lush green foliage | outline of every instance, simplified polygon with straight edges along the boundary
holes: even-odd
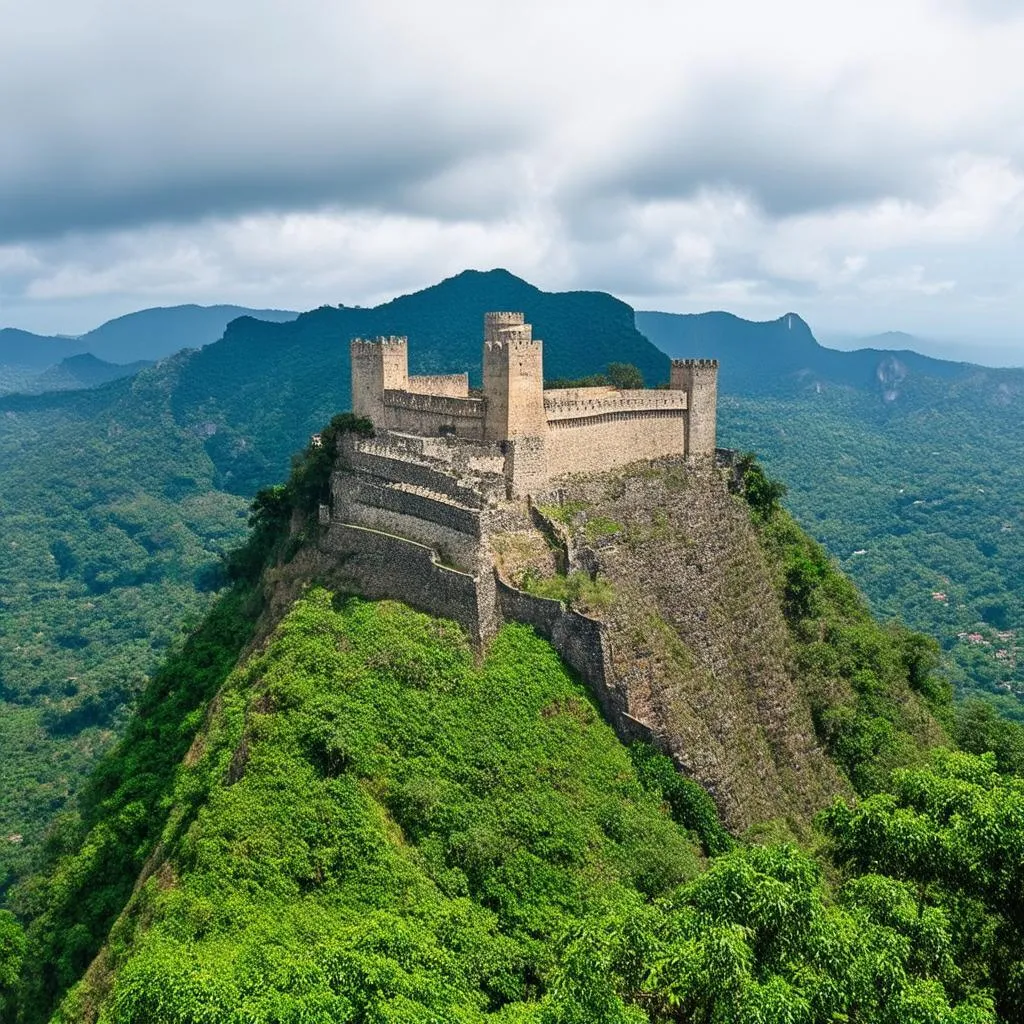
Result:
[[[995,755],[998,770],[1003,773],[1024,776],[1024,725],[1002,717],[989,701],[973,699],[966,701],[956,709],[954,733],[958,745],[967,752],[978,754],[990,752]]]
[[[147,687],[121,742],[102,759],[79,798],[76,812],[64,815],[50,831],[41,872],[24,881],[14,893],[13,905],[21,916],[32,921],[26,963],[25,1004],[27,1020],[45,1020],[52,1000],[79,977],[101,945],[113,920],[121,912],[170,812],[176,773],[202,722],[207,705],[232,668],[253,627],[249,593],[238,589],[220,600],[198,630],[169,658]],[[203,797],[197,790],[189,796],[193,810]]]
[[[545,389],[554,389],[609,386],[622,390],[645,388],[644,376],[639,368],[629,363],[611,362],[603,373],[598,373],[576,378],[558,378],[545,380],[544,385]]]
[[[963,987],[947,918],[937,910],[920,919],[909,886],[869,876],[856,879],[833,904],[816,862],[792,846],[741,848],[716,860],[704,874],[663,901],[581,924],[572,934],[556,976],[549,1020],[562,1022],[619,1021],[685,1021],[694,1024],[740,1021],[770,1024],[845,1022],[870,1024],[982,1024],[993,1020],[987,994],[971,990],[959,1006],[951,1005],[950,993]]]
[[[755,453],[749,452],[741,455],[736,459],[735,471],[741,482],[743,496],[760,522],[767,522],[779,508],[781,500],[787,492],[786,486],[780,481],[770,478],[757,460]]]
[[[94,391],[5,400],[0,419],[0,513],[5,529],[0,551],[0,838],[0,895],[9,872],[23,871],[48,822],[59,813],[127,723],[132,703],[166,654],[205,613],[222,583],[220,556],[244,531],[244,501],[212,490],[213,469],[197,435],[176,427],[168,414],[167,395],[181,366],[172,360],[129,382],[117,382]]]
[[[0,910],[0,1020],[9,1020],[13,1018],[16,1007],[17,990],[21,974],[25,948],[25,937],[20,925],[9,912]]]
[[[883,617],[896,617],[940,639],[946,665],[961,696],[982,695],[997,704],[1003,714],[1024,720],[1016,692],[1024,689],[1024,524],[1015,467],[1024,459],[1024,431],[1008,411],[968,392],[953,435],[934,410],[944,401],[937,384],[927,406],[919,409],[880,409],[876,397],[847,392],[765,398],[731,398],[720,401],[721,443],[757,448],[768,470],[785,478],[789,488],[787,504],[798,521],[830,551]]]
[[[549,646],[524,627],[505,627],[480,665],[457,628],[390,602],[336,601],[325,591],[312,591],[292,609],[265,650],[232,675],[219,697],[202,738],[180,771],[159,852],[97,966],[67,998],[57,1020],[75,1022],[98,1012],[102,1024],[306,1020],[367,1021],[626,1022],[719,1021],[991,1024],[987,993],[957,965],[960,937],[941,907],[918,915],[914,885],[867,875],[831,894],[817,863],[792,847],[733,848],[699,874],[690,829],[710,848],[732,848],[707,799],[681,780],[664,757],[643,746],[626,752]]]
[[[190,759],[177,781],[177,806],[163,834],[163,856],[112,946],[118,974],[103,1020],[115,1021],[336,1019],[340,1020],[470,1020],[541,994],[566,929],[586,916],[668,893],[698,870],[691,840],[661,809],[661,794],[640,784],[627,753],[549,646],[523,626],[503,629],[480,667],[459,630],[395,604],[350,600],[335,607],[329,594],[317,590],[294,607],[267,649],[234,675],[220,697],[199,755]],[[70,1002],[66,1019],[77,1020],[85,989]]]
[[[950,951],[964,987],[993,985],[1003,1020],[1021,1020],[1024,1013],[1024,779],[997,774],[994,757],[937,751],[928,767],[896,771],[890,792],[875,795],[853,808],[839,800],[822,822],[832,841],[835,857],[855,872],[880,872],[910,884],[919,920],[940,919],[952,940]]]
[[[697,835],[706,854],[712,856],[726,852],[733,847],[732,839],[722,826],[712,799],[700,785],[680,774],[670,759],[647,744],[637,743],[630,748],[630,753],[639,778],[646,787],[660,792],[668,806],[675,821]]]

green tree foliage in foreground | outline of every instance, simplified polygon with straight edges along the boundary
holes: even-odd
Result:
[[[984,988],[972,986],[959,967],[960,938],[940,909],[918,914],[914,885],[868,875],[833,892],[814,859],[792,847],[734,847],[700,872],[694,834],[672,817],[694,824],[704,845],[733,846],[699,800],[675,785],[664,758],[642,747],[630,757],[550,647],[523,626],[505,627],[480,665],[457,628],[390,602],[338,601],[318,589],[295,605],[266,649],[233,674],[222,691],[206,732],[179,773],[158,860],[116,927],[102,961],[67,998],[56,1020],[110,1024],[181,1022],[371,1021],[619,1022],[723,1021],[990,1024]]]
[[[995,757],[937,751],[928,767],[896,771],[889,792],[878,794],[853,807],[839,800],[822,822],[837,860],[856,872],[882,871],[908,884],[921,921],[933,914],[954,937],[962,982],[977,981],[994,985],[1002,1018],[1019,1022],[1024,1014],[1024,779],[997,774]]]
[[[16,1006],[17,989],[22,967],[25,948],[25,936],[16,919],[8,911],[0,911],[0,1020],[9,1020],[13,1017]]]

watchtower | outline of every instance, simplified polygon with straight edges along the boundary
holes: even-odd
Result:
[[[483,389],[485,401],[484,440],[498,441],[526,438],[544,438],[547,433],[547,422],[544,405],[543,384],[542,342],[532,338],[532,329],[521,312],[490,312],[485,314],[483,361]]]
[[[384,423],[384,390],[407,390],[409,382],[408,367],[408,342],[406,337],[389,336],[371,339],[353,338],[350,345],[352,410],[356,416],[365,417],[376,423]]]
[[[672,360],[670,375],[670,389],[684,391],[687,395],[686,434],[684,441],[684,453],[688,456],[713,456],[716,448],[717,377],[718,361],[713,359]]]

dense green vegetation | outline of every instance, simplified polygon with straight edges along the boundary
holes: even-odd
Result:
[[[1024,721],[1024,562],[1024,513],[1016,467],[1024,457],[1024,429],[1017,414],[980,403],[973,413],[958,420],[956,440],[940,436],[936,414],[925,409],[908,415],[882,413],[873,398],[854,394],[826,394],[812,398],[728,398],[720,403],[722,443],[755,447],[771,472],[787,480],[787,504],[799,522],[834,555],[882,616],[896,618],[939,638],[960,696],[983,695],[998,704],[1002,713]]]
[[[907,880],[854,873],[837,889],[810,855],[789,846],[735,847],[714,818],[710,802],[646,747],[627,753],[548,645],[521,626],[505,627],[480,665],[456,628],[393,603],[338,600],[318,589],[296,604],[266,649],[231,676],[175,782],[173,804],[158,852],[102,957],[65,1001],[57,1020],[118,1022],[335,1020],[340,1021],[717,1021],[732,1020],[981,1024],[994,1020],[980,958],[962,959],[965,940],[941,906],[920,907],[915,875]],[[701,874],[696,838],[716,857]]]
[[[866,603],[851,582],[835,568],[822,547],[811,540],[780,508],[761,527],[761,540],[777,569],[777,585],[793,642],[793,658],[809,692],[817,735],[860,794],[872,793],[884,788],[892,770],[920,760],[922,739],[944,740],[932,717],[948,726],[952,717],[949,687],[934,672],[940,659],[936,642],[895,622],[883,627],[872,617]],[[915,695],[921,700],[917,705],[907,697]]]
[[[131,704],[161,660],[201,618],[221,584],[220,556],[244,531],[245,502],[213,489],[213,470],[197,435],[175,426],[166,401],[181,365],[172,361],[128,381],[120,381],[89,392],[3,400],[7,415],[0,415],[0,514],[5,528],[0,549],[0,894],[12,872],[23,870],[47,823],[66,805],[99,757],[123,730]]]
[[[877,871],[903,882],[905,908],[895,907],[889,912],[910,917],[948,942],[949,989],[968,992],[973,988],[991,986],[997,994],[997,1004],[1002,1020],[1021,1020],[1024,1006],[1024,779],[997,774],[994,757],[937,751],[930,766],[894,772],[890,792],[876,795],[851,808],[841,800],[824,816],[823,827],[832,844],[831,855],[853,875]],[[873,897],[884,907],[884,889]]]
[[[610,386],[621,390],[630,389],[640,389],[645,387],[644,375],[637,367],[629,363],[611,362],[603,372],[589,375],[579,378],[558,378],[545,380],[544,387],[549,389]]]
[[[28,936],[27,975],[23,991],[27,1020],[45,1019],[52,999],[80,976],[102,944],[111,925],[124,906],[137,879],[162,832],[174,800],[184,796],[173,788],[179,767],[205,717],[208,704],[233,667],[252,630],[255,610],[250,592],[240,587],[220,600],[202,624],[162,666],[144,692],[122,739],[100,762],[70,813],[63,815],[49,833],[41,872],[21,884],[11,903],[22,919],[32,921]],[[193,792],[191,808],[197,807],[203,793]],[[0,964],[2,968],[2,934],[0,930]]]

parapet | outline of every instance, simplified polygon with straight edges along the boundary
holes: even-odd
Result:
[[[484,313],[485,342],[498,341],[498,333],[503,329],[525,325],[525,316],[523,312],[501,311]]]
[[[539,342],[532,338],[532,324],[521,323],[508,326],[504,326],[492,331],[488,330],[485,342],[485,353],[515,352],[538,346]]]

